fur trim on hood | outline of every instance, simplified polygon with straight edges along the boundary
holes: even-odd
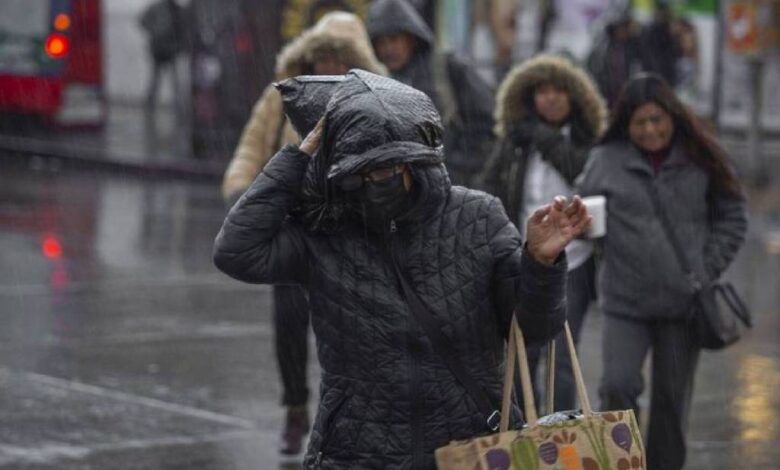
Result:
[[[557,56],[541,55],[524,62],[511,70],[498,89],[495,116],[496,124],[495,131],[498,136],[504,137],[512,123],[522,120],[528,113],[528,106],[532,99],[531,95],[536,87],[545,83],[553,83],[567,92],[572,102],[574,111],[582,113],[583,122],[594,137],[600,136],[605,127],[607,112],[606,105],[595,84],[585,71],[568,60]]]
[[[376,57],[364,25],[360,18],[353,14],[345,12],[338,11],[326,14],[316,25],[305,31],[297,38],[284,47],[277,57],[276,64],[276,79],[281,80],[300,75],[311,74],[309,68],[318,55],[326,52],[333,53],[350,69],[355,68],[362,69],[380,75],[387,75],[387,70]]]

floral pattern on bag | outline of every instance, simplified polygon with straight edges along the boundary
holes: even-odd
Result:
[[[448,446],[438,449],[436,453],[438,468],[450,470],[645,470],[644,449],[636,420],[632,410],[596,413],[589,417],[583,416],[555,424],[527,427],[520,431],[510,431],[465,441],[453,442]]]

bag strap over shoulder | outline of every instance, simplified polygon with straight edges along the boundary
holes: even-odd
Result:
[[[649,195],[655,211],[660,221],[666,235],[675,253],[677,260],[689,281],[696,292],[700,291],[702,287],[702,283],[694,273],[688,261],[681,244],[676,235],[666,212],[661,204],[660,197],[656,188],[652,182],[644,182],[645,188]]]
[[[679,240],[674,233],[672,225],[660,202],[660,197],[654,185],[650,182],[646,182],[645,186],[649,194],[667,237],[674,251],[680,265],[695,292],[699,292],[705,287],[693,271],[686,257]],[[726,303],[737,318],[747,327],[752,327],[752,321],[749,310],[737,293],[734,287],[730,283],[724,282],[713,282],[711,286],[715,294],[720,294],[721,299]]]
[[[487,428],[494,433],[499,429],[501,414],[492,404],[487,394],[476,382],[458,359],[458,355],[450,341],[443,333],[439,322],[430,312],[410,285],[401,271],[397,262],[394,258],[392,262],[396,276],[402,288],[407,303],[421,325],[432,344],[434,350],[473,399],[480,411],[484,415]]]

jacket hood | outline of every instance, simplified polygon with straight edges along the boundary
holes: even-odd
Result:
[[[573,112],[579,112],[586,131],[595,139],[603,132],[607,116],[607,108],[593,81],[583,70],[564,58],[547,55],[543,55],[531,59],[513,68],[501,84],[497,93],[497,104],[495,113],[496,125],[495,131],[501,137],[506,136],[510,127],[530,114],[529,107],[534,89],[541,84],[552,83],[566,91],[573,105]]]
[[[423,49],[427,50],[433,47],[435,40],[433,33],[417,10],[405,0],[377,0],[372,3],[368,13],[367,24],[368,32],[372,41],[381,35],[399,33],[408,33],[418,39]]]
[[[405,219],[420,219],[441,205],[450,189],[450,181],[443,163],[444,155],[441,143],[443,130],[438,112],[430,98],[420,91],[391,79],[360,70],[352,70],[334,89],[325,112],[325,122],[320,149],[309,168],[303,190],[303,206],[304,220],[309,229],[333,230],[344,226],[351,212],[349,197],[338,185],[339,180],[348,175],[376,168],[405,163],[409,165],[413,179],[414,205]]]
[[[351,13],[338,11],[329,13],[322,17],[315,26],[305,31],[297,38],[284,47],[277,57],[276,64],[276,79],[281,80],[287,78],[311,73],[310,66],[318,55],[325,52],[333,53],[344,63],[349,67],[363,69],[381,75],[386,75],[387,71],[385,67],[375,56],[368,34],[362,21],[355,15]]]

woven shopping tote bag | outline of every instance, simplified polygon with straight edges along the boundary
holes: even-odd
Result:
[[[633,410],[594,412],[591,408],[569,326],[565,323],[565,333],[582,412],[556,412],[538,419],[534,401],[524,340],[517,322],[513,319],[508,343],[500,428],[498,433],[452,443],[436,450],[437,468],[444,470],[627,470],[646,469],[643,443]],[[527,424],[520,430],[508,430],[515,362],[519,363],[522,390]],[[552,390],[554,381],[554,341],[550,347],[548,358],[547,404],[553,404]]]

